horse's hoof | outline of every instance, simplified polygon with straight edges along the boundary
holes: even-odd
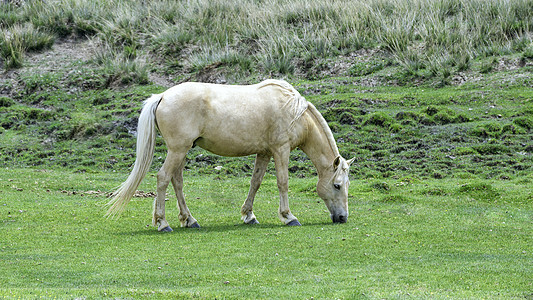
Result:
[[[196,222],[191,225],[187,227],[191,228],[200,228],[200,225]]]
[[[296,219],[293,220],[285,225],[289,226],[301,226],[300,222]]]
[[[166,227],[159,230],[161,232],[171,232],[174,230],[169,226]]]
[[[246,223],[246,224],[250,225],[259,224],[258,220],[254,218],[255,219],[253,219]]]

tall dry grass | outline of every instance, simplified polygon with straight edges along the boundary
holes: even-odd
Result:
[[[414,72],[420,69],[430,69],[432,73],[450,73],[452,69],[460,70],[469,69],[471,61],[477,57],[524,51],[532,46],[533,0],[525,0],[293,0],[236,0],[144,1],[122,0],[115,1],[73,0],[40,1],[34,0],[18,8],[2,4],[0,26],[3,32],[9,32],[16,27],[31,25],[38,31],[50,32],[59,37],[72,35],[97,37],[118,55],[134,58],[131,53],[148,52],[169,61],[180,61],[179,65],[191,72],[213,64],[232,66],[244,72],[257,72],[292,73],[301,61],[311,62],[325,58],[332,58],[364,48],[379,48],[389,55],[399,66]],[[4,65],[11,54],[4,54]]]

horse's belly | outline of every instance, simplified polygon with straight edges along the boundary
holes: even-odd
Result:
[[[239,139],[234,138],[231,136],[228,135],[224,136],[218,136],[216,140],[202,137],[195,141],[195,145],[196,145],[206,150],[218,155],[235,157],[242,156],[246,156],[259,153],[264,153],[268,152],[267,147],[263,143],[259,142],[244,141]]]

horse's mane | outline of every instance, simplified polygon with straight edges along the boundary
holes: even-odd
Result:
[[[339,156],[340,154],[333,135],[329,126],[324,118],[321,114],[316,108],[313,104],[309,103],[308,106],[308,110],[313,116],[317,121],[325,134],[329,144],[335,156]]]
[[[262,82],[258,84],[258,89],[273,85],[279,87],[281,92],[287,97],[287,101],[282,108],[287,109],[292,118],[289,129],[290,128],[292,129],[295,123],[304,113],[307,109],[309,104],[307,100],[303,97],[300,94],[294,87],[285,81],[281,80],[276,80],[270,79]]]

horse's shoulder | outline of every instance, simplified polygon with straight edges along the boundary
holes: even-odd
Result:
[[[282,80],[268,79],[256,85],[258,90],[269,87],[273,87],[276,91],[280,92],[282,96],[278,98],[280,109],[288,113],[290,120],[291,127],[301,117],[308,107],[308,103],[306,99],[300,95],[300,93],[291,85],[287,82]]]

